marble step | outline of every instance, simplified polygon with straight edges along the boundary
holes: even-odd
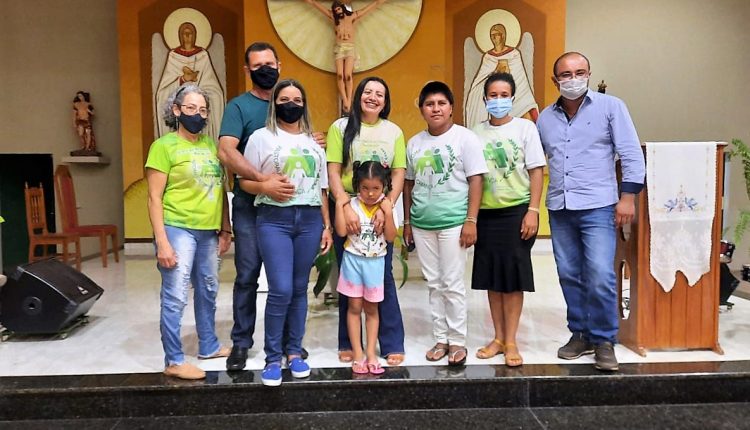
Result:
[[[251,428],[256,430],[290,428],[345,430],[361,427],[413,430],[418,429],[452,428],[489,429],[557,429],[606,428],[611,430],[624,429],[744,429],[750,421],[750,410],[747,403],[713,403],[707,404],[600,406],[476,409],[407,410],[389,411],[317,412],[308,413],[248,414],[157,417],[111,418],[11,421],[0,421],[0,427],[7,430],[66,429],[110,429],[114,430],[129,429],[179,430],[221,428]]]
[[[596,407],[650,405],[713,404],[747,402],[750,391],[750,361],[722,362],[623,364],[617,373],[596,372],[591,365],[526,365],[519,369],[488,365],[451,368],[444,366],[393,367],[380,377],[369,376],[353,379],[350,370],[344,368],[314,369],[310,378],[294,381],[287,373],[281,388],[262,387],[258,370],[230,374],[226,372],[208,372],[206,380],[195,382],[174,380],[159,374],[84,375],[78,376],[10,377],[0,378],[0,420],[77,419],[248,415],[317,413],[321,411],[346,413],[358,412],[501,409],[505,410],[564,407]]]

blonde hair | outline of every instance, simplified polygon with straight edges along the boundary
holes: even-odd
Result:
[[[303,114],[299,121],[300,121],[300,128],[303,134],[312,135],[312,130],[305,90],[298,81],[292,79],[280,80],[275,86],[274,86],[269,104],[268,113],[266,121],[266,128],[274,134],[277,134],[278,123],[276,109],[276,99],[281,90],[287,87],[294,87],[300,90],[303,102]]]

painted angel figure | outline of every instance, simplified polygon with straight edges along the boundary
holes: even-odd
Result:
[[[314,0],[305,0],[305,2],[313,6],[331,20],[334,24],[335,35],[334,54],[336,69],[338,90],[342,101],[343,112],[350,112],[353,92],[353,71],[358,57],[355,42],[355,23],[387,0],[376,0],[364,7],[353,11],[351,0],[345,1],[333,0],[330,9],[327,9]]]
[[[527,32],[522,34],[518,47],[506,45],[507,30],[503,24],[497,23],[490,28],[490,37],[493,47],[483,54],[475,46],[474,42],[471,38],[467,38],[464,45],[465,70],[464,103],[464,126],[472,128],[477,124],[490,118],[483,99],[484,91],[484,84],[488,76],[497,72],[504,72],[512,74],[516,84],[516,91],[510,115],[516,117],[522,117],[536,122],[538,115],[538,106],[534,98],[533,83],[533,63],[534,45],[532,35]],[[470,73],[475,70],[472,80]]]
[[[195,25],[191,22],[183,22],[178,29],[179,46],[169,49],[159,34],[154,34],[152,41],[152,86],[154,97],[154,109],[155,139],[171,131],[163,121],[161,111],[169,95],[177,88],[186,82],[193,82],[197,84],[208,93],[209,117],[204,133],[217,140],[226,100],[226,95],[224,90],[226,81],[224,69],[224,46],[223,39],[220,34],[215,34],[209,44],[207,49],[197,45],[198,31]],[[212,57],[221,66],[218,74],[212,61]]]

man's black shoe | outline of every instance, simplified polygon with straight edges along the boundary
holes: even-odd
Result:
[[[228,371],[237,371],[242,370],[245,368],[248,355],[248,348],[235,345],[232,348],[231,352],[226,361],[226,367]]]
[[[302,348],[300,356],[303,360],[307,360],[307,359],[309,355],[308,351],[304,348]],[[284,351],[284,355],[287,356],[290,354],[286,351]]]
[[[573,333],[568,343],[558,350],[558,357],[564,359],[569,360],[576,359],[584,355],[590,354],[594,353],[594,347],[589,341],[584,338],[582,333]]]
[[[595,346],[595,368],[599,370],[610,371],[614,371],[618,370],[618,362],[615,355],[613,343],[608,342],[604,342]]]

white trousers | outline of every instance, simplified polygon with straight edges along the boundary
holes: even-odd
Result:
[[[427,281],[433,326],[433,334],[437,342],[460,346],[465,346],[467,327],[467,315],[466,292],[464,277],[467,255],[466,249],[460,246],[459,240],[462,226],[439,230],[424,230],[412,226],[412,231],[423,273]]]

